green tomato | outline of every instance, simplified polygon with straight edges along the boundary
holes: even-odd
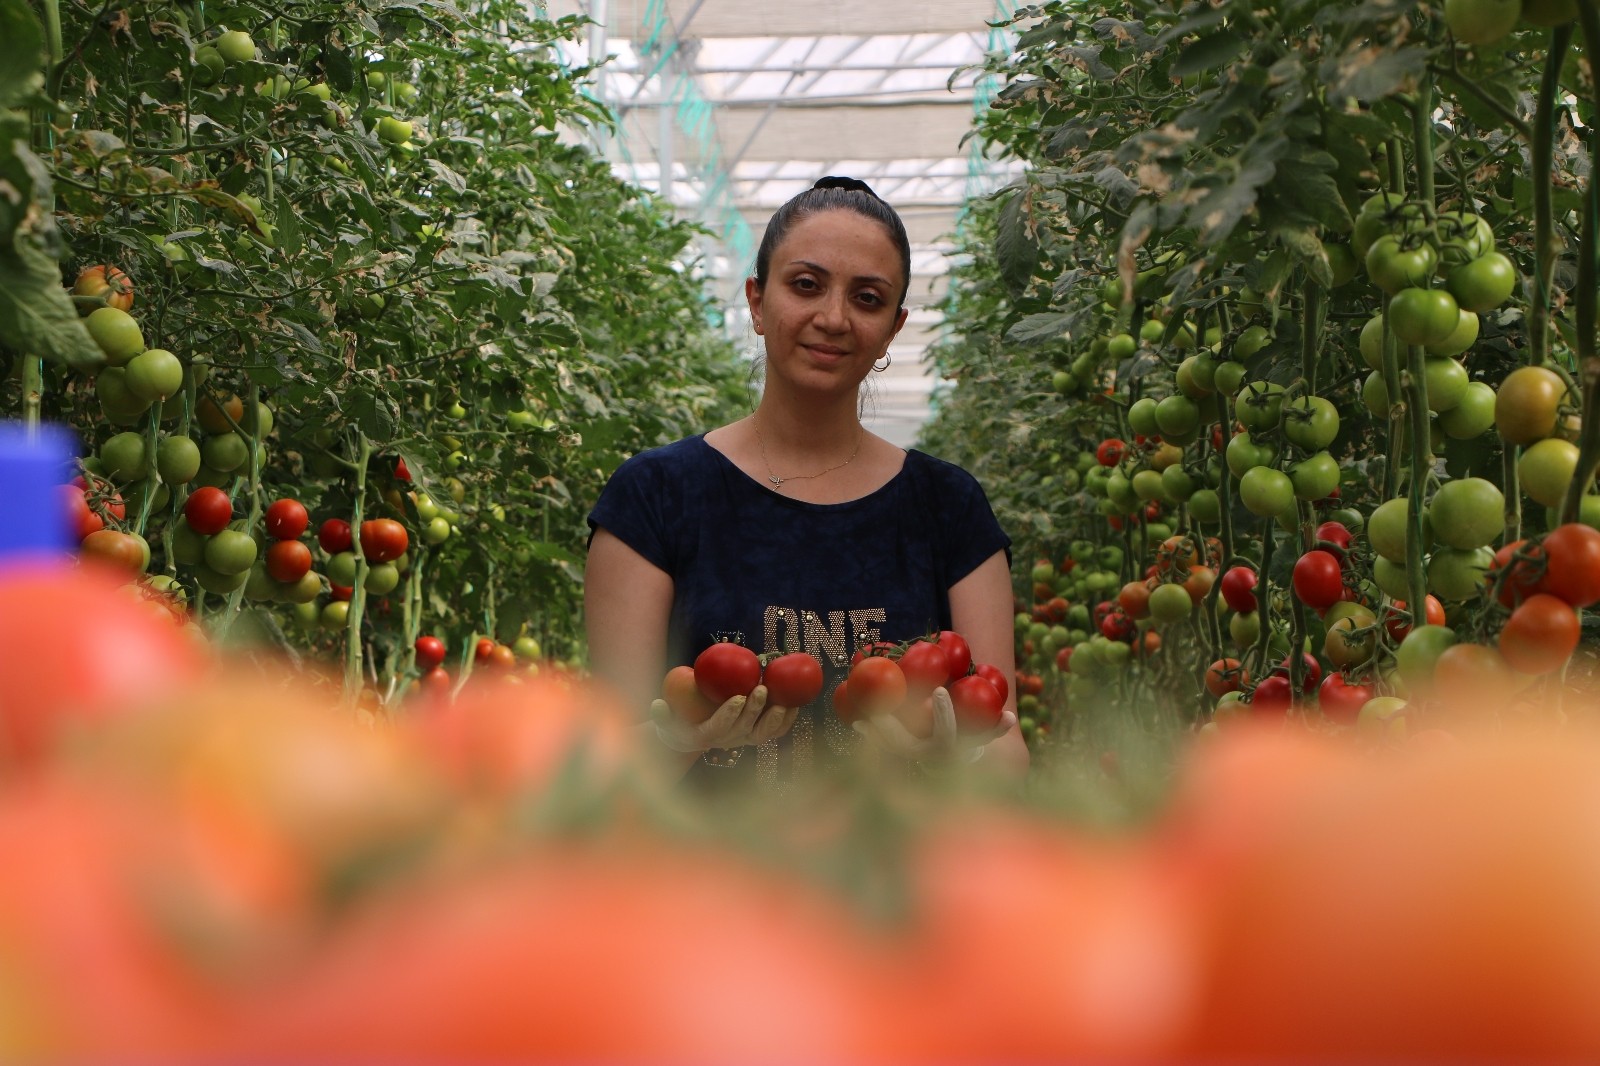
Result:
[[[1242,363],[1225,361],[1218,363],[1213,375],[1213,386],[1216,391],[1230,397],[1236,395],[1243,383],[1246,373],[1246,368]]]
[[[1441,212],[1436,219],[1434,236],[1439,245],[1442,265],[1452,268],[1493,251],[1495,243],[1492,227],[1482,217],[1472,213],[1457,210]]]
[[[397,119],[390,116],[383,116],[378,121],[376,130],[378,138],[385,143],[392,145],[400,145],[410,141],[414,125],[410,122]]]
[[[132,358],[145,350],[145,344],[138,322],[125,311],[112,307],[100,307],[91,312],[85,320],[85,327],[112,367],[125,366]]]
[[[1455,268],[1447,276],[1446,286],[1463,310],[1483,313],[1501,306],[1514,292],[1519,279],[1515,265],[1508,257],[1497,251],[1490,251]]]
[[[441,516],[435,515],[434,517],[426,521],[421,530],[421,535],[425,544],[429,546],[435,546],[442,543],[449,538],[451,531],[451,525]]]
[[[1409,599],[1411,595],[1408,569],[1403,562],[1398,563],[1382,556],[1376,556],[1373,565],[1373,579],[1379,590],[1395,599]]]
[[[1364,381],[1361,393],[1363,404],[1371,416],[1377,419],[1388,419],[1391,405],[1386,381],[1382,371],[1374,370]]]
[[[1494,388],[1483,381],[1470,381],[1456,405],[1440,414],[1439,425],[1449,437],[1460,440],[1476,438],[1494,427],[1496,394]]]
[[[1331,287],[1338,288],[1346,284],[1354,278],[1358,266],[1356,258],[1348,245],[1328,243],[1323,246],[1328,260],[1331,276]]]
[[[1478,315],[1472,311],[1460,310],[1457,327],[1448,337],[1438,343],[1427,345],[1426,350],[1430,356],[1457,356],[1467,351],[1478,339],[1480,324]]]
[[[239,30],[224,31],[216,40],[215,48],[225,62],[231,64],[253,61],[257,58],[257,46],[249,33]]]
[[[374,595],[384,595],[394,590],[399,584],[401,575],[397,567],[391,562],[372,564],[367,571],[364,583],[365,590]]]
[[[1373,242],[1364,258],[1369,278],[1383,291],[1393,294],[1405,288],[1425,286],[1432,278],[1437,267],[1438,257],[1432,245],[1417,235],[1401,236],[1387,233]]]
[[[1455,331],[1459,323],[1460,311],[1453,297],[1445,290],[1412,287],[1403,289],[1391,298],[1386,316],[1387,325],[1392,333],[1403,343],[1414,346],[1426,346],[1444,341]]]
[[[1193,433],[1197,428],[1199,423],[1199,410],[1194,401],[1187,396],[1175,394],[1167,397],[1158,403],[1155,414],[1158,426],[1163,437],[1170,439],[1183,437]]]
[[[1236,400],[1235,417],[1246,429],[1254,431],[1267,431],[1277,428],[1281,415],[1283,386],[1267,381],[1253,381],[1243,387]]]
[[[221,575],[247,575],[256,559],[257,544],[247,533],[229,528],[210,537],[204,548],[204,562],[207,567]]]
[[[1166,583],[1159,586],[1151,592],[1148,605],[1153,622],[1159,626],[1169,625],[1189,617],[1193,610],[1193,601],[1189,593],[1181,583]]]
[[[1292,506],[1295,493],[1293,483],[1287,474],[1267,466],[1257,466],[1245,472],[1239,483],[1240,499],[1251,513],[1261,517],[1274,517]]]
[[[1445,22],[1456,39],[1464,44],[1480,45],[1492,43],[1507,35],[1514,27],[1522,11],[1522,0],[1445,0],[1443,12]]]
[[[1188,501],[1190,516],[1198,523],[1209,526],[1220,523],[1221,517],[1220,499],[1215,489],[1203,488],[1195,491]]]
[[[1448,547],[1465,550],[1480,548],[1490,544],[1501,536],[1505,527],[1503,494],[1493,483],[1484,478],[1468,477],[1448,481],[1441,485],[1429,505],[1429,512],[1436,537]]]
[[[1456,643],[1455,631],[1449,627],[1436,625],[1415,626],[1407,633],[1396,652],[1397,667],[1401,677],[1410,689],[1424,689],[1431,685],[1438,657],[1448,648]]]
[[[161,349],[148,349],[130,359],[127,365],[125,382],[130,393],[147,404],[164,401],[181,390],[183,383],[183,365],[172,352]]]
[[[1453,358],[1429,355],[1424,360],[1424,371],[1429,411],[1444,412],[1457,406],[1465,394],[1470,381],[1468,373],[1463,365]]]
[[[1384,370],[1383,351],[1383,339],[1386,331],[1384,315],[1380,312],[1369,319],[1362,329],[1359,338],[1359,350],[1365,364],[1372,370],[1379,371]]]
[[[1269,442],[1256,442],[1250,433],[1240,433],[1230,439],[1225,449],[1225,458],[1229,470],[1235,478],[1242,478],[1249,470],[1270,464],[1276,459],[1277,446]]]
[[[214,470],[226,473],[237,470],[247,464],[249,457],[249,444],[236,433],[227,433],[208,438],[201,449],[204,465]]]
[[[1131,485],[1134,492],[1140,500],[1148,501],[1167,500],[1162,473],[1151,469],[1143,469],[1135,473],[1131,480]]]
[[[1341,472],[1337,461],[1326,451],[1320,451],[1292,465],[1287,470],[1296,499],[1311,501],[1324,499],[1338,486]]]
[[[1107,356],[1119,362],[1124,361],[1132,357],[1137,349],[1137,341],[1131,334],[1123,332],[1114,335],[1107,339]]]
[[[1579,455],[1579,448],[1574,444],[1561,438],[1551,437],[1536,442],[1525,449],[1518,461],[1519,482],[1524,493],[1537,502],[1549,507],[1556,507],[1560,505],[1575,474]]]
[[[1427,562],[1427,581],[1429,589],[1442,601],[1462,601],[1476,597],[1486,584],[1487,572],[1493,562],[1494,552],[1488,547],[1468,550],[1441,548],[1434,551]]]
[[[1157,435],[1160,431],[1156,419],[1157,401],[1149,397],[1143,397],[1130,405],[1127,415],[1129,426],[1134,434],[1149,437]]]
[[[1253,324],[1242,330],[1233,344],[1231,358],[1240,361],[1248,360],[1264,348],[1273,339],[1271,334],[1263,325]]]
[[[1234,614],[1229,621],[1229,634],[1236,647],[1247,648],[1254,645],[1260,639],[1261,627],[1259,612],[1254,611],[1245,613]]]
[[[1191,498],[1199,487],[1195,477],[1177,463],[1160,472],[1165,496],[1177,502],[1186,502]]]
[[[1408,732],[1407,713],[1408,704],[1405,699],[1395,696],[1379,696],[1367,701],[1358,712],[1356,728],[1362,735],[1381,740],[1394,741],[1404,740]]]
[[[1306,451],[1315,452],[1327,448],[1337,436],[1340,425],[1340,418],[1336,407],[1331,401],[1319,396],[1301,396],[1289,402],[1286,407],[1284,426],[1284,434],[1290,441]]]
[[[99,454],[106,476],[117,482],[127,482],[145,478],[148,474],[148,456],[143,435],[133,432],[124,432],[112,436],[101,447]]]
[[[1400,565],[1405,565],[1407,559],[1406,548],[1406,532],[1409,503],[1407,497],[1398,497],[1379,505],[1368,518],[1366,523],[1369,542],[1378,555]],[[1424,552],[1430,549],[1434,539],[1432,518],[1428,511],[1424,510],[1422,523]]]
[[[1214,379],[1217,362],[1213,357],[1207,354],[1198,354],[1186,358],[1180,365],[1175,376],[1178,386],[1185,396],[1193,400],[1199,400],[1214,393]]]
[[[188,436],[168,436],[161,439],[157,448],[157,468],[164,483],[183,484],[192,480],[198,473],[202,464],[200,448]]]
[[[330,582],[344,587],[354,587],[357,577],[358,559],[353,551],[345,551],[331,555],[324,570]]]

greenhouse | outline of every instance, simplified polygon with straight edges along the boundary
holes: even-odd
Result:
[[[1346,0],[735,4],[727,0],[0,1],[0,844],[0,1057],[9,1062],[1121,1062],[1598,1061],[1600,754],[1600,197],[1594,193],[1600,8],[1585,0]]]

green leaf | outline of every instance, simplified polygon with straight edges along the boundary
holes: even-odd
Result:
[[[380,393],[360,391],[348,398],[348,412],[357,425],[374,445],[386,445],[395,435],[399,422],[398,411],[391,398]]]
[[[1034,345],[1059,338],[1068,331],[1071,316],[1067,313],[1051,311],[1026,316],[1009,329],[1006,334],[1007,340],[1021,345]]]
[[[1172,76],[1183,77],[1205,70],[1225,65],[1235,59],[1247,46],[1247,42],[1229,30],[1222,30],[1207,37],[1202,38],[1185,47],[1169,69]]]
[[[60,362],[85,372],[103,366],[106,359],[85,328],[66,290],[61,285],[59,262],[50,250],[61,244],[49,208],[49,177],[44,165],[27,147],[28,124],[23,116],[12,112],[0,112],[0,343],[22,353]]]
[[[38,21],[25,0],[0,0],[0,108],[11,107],[42,86],[42,64],[44,57],[43,34]]]
[[[1424,76],[1428,51],[1422,47],[1410,46],[1388,51],[1375,44],[1363,43],[1323,63],[1322,76],[1331,97],[1352,97],[1359,101],[1373,101],[1386,97],[1399,90],[1407,83]]]
[[[1039,247],[1028,231],[1028,220],[1025,213],[1027,194],[1026,189],[1018,188],[1007,197],[1000,211],[995,246],[1002,278],[1013,292],[1019,294],[1027,287],[1039,259]]]

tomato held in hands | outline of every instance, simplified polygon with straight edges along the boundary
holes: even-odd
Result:
[[[824,683],[822,668],[815,658],[805,652],[793,652],[776,657],[767,663],[762,675],[763,683],[768,687],[768,703],[782,707],[802,707],[814,701],[821,693]]]
[[[991,682],[999,693],[1003,702],[1007,699],[1009,692],[1009,684],[1003,672],[992,664],[984,663],[976,665],[974,672],[976,676],[983,677]],[[1069,662],[1072,648],[1065,648],[1061,650],[1069,654]],[[1057,660],[1059,666],[1061,661],[1059,653]],[[1060,668],[1066,670],[1065,665]]]
[[[714,704],[701,693],[697,685],[694,668],[689,666],[678,666],[669,670],[663,682],[662,691],[663,699],[675,715],[686,722],[697,725],[709,719],[720,705]]]
[[[972,666],[972,655],[968,641],[960,634],[951,630],[943,630],[938,634],[937,643],[945,651],[950,667],[948,680],[952,682],[968,674]],[[1063,571],[1071,569],[1076,563],[1063,564]]]
[[[1001,720],[1005,701],[1004,697],[989,680],[977,675],[970,675],[955,682],[949,687],[958,732],[965,734],[982,733],[994,729]]]
[[[950,683],[951,671],[947,652],[942,645],[924,640],[917,640],[908,644],[897,662],[905,676],[909,693],[916,698],[929,695],[934,688]]]
[[[717,706],[736,696],[747,696],[761,683],[761,667],[759,659],[751,649],[729,642],[714,643],[699,654],[693,666],[696,683],[700,692]]]
[[[874,656],[865,658],[853,667],[849,675],[851,706],[858,716],[868,717],[891,712],[906,700],[908,688],[905,676],[898,663],[886,657]]]

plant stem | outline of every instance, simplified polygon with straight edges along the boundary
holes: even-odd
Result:
[[[1581,222],[1575,302],[1577,363],[1583,387],[1583,419],[1576,470],[1561,509],[1561,522],[1575,522],[1578,518],[1582,499],[1593,482],[1600,465],[1600,360],[1596,356],[1597,261],[1600,257],[1600,187],[1596,167],[1600,165],[1600,137],[1591,132],[1589,137],[1590,163]],[[1580,23],[1584,37],[1584,53],[1590,76],[1590,89],[1600,99],[1600,61],[1595,54],[1600,45],[1600,11],[1591,2],[1578,5]]]
[[[1553,268],[1557,253],[1554,231],[1552,200],[1554,127],[1555,110],[1560,84],[1560,71],[1572,37],[1571,23],[1553,29],[1546,67],[1541,83],[1531,141],[1531,177],[1535,232],[1534,281],[1530,312],[1530,364],[1540,365],[1549,358],[1549,307]]]
[[[352,706],[356,703],[362,686],[362,659],[361,626],[365,603],[365,581],[369,568],[360,538],[367,470],[372,447],[365,434],[357,428],[356,482],[351,523],[352,546],[357,562],[357,569],[346,627],[346,660],[344,684],[344,700]]]
[[[1410,345],[1407,350],[1407,379],[1405,383],[1405,411],[1409,415],[1410,437],[1409,443],[1410,461],[1406,541],[1407,573],[1409,588],[1409,600],[1414,616],[1419,617],[1418,605],[1426,605],[1426,575],[1423,560],[1423,512],[1425,507],[1429,472],[1432,467],[1424,348]]]

